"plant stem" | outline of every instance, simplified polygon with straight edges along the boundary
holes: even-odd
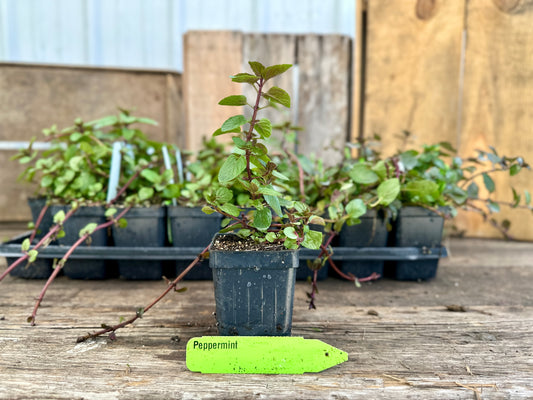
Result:
[[[253,112],[252,117],[250,121],[250,126],[248,131],[246,135],[246,142],[251,142],[253,137],[253,130],[255,126],[256,122],[257,115],[262,94],[262,89],[265,82],[263,78],[260,78],[258,84],[256,101],[253,107]],[[245,153],[246,163],[246,168],[248,180],[250,184],[252,180],[252,176],[250,164],[251,163],[250,159],[251,153],[250,149],[246,149]],[[252,193],[252,198],[255,198],[255,193],[256,192]]]
[[[34,306],[32,314],[28,319],[32,326],[34,326],[36,317],[37,311],[43,299],[46,292],[53,281],[57,276],[59,272],[77,247],[79,247],[90,235],[96,231],[106,228],[110,226],[125,215],[131,208],[131,206],[126,208],[115,218],[105,223],[99,225],[95,228],[93,232],[85,234],[76,241],[69,249],[57,265],[53,272],[50,276],[42,289],[40,294]]]
[[[155,305],[173,289],[175,288],[179,281],[181,281],[186,274],[203,259],[205,255],[209,249],[208,245],[203,251],[196,256],[196,257],[182,273],[175,279],[170,283],[164,292],[143,309],[142,314],[137,312],[135,316],[126,321],[124,321],[116,325],[107,327],[99,331],[82,336],[77,338],[77,343],[83,342],[91,338],[97,337],[109,332],[113,332],[134,322]]]
[[[49,208],[49,204],[45,203],[44,207],[42,208],[36,221],[35,224],[34,228],[31,234],[29,239],[30,243],[33,242],[34,239],[37,233],[37,231],[40,225],[41,224],[45,214]]]

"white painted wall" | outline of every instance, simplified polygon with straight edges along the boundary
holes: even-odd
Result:
[[[182,70],[182,34],[188,30],[211,29],[239,30],[246,32],[279,33],[334,33],[355,36],[355,0],[0,0],[0,61],[147,68]]]

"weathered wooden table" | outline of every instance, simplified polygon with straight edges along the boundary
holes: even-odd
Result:
[[[0,283],[0,398],[63,398],[106,399],[121,398],[230,399],[343,399],[362,398],[399,399],[510,399],[533,398],[533,244],[459,239],[447,243],[451,257],[441,261],[437,278],[429,282],[399,282],[385,279],[356,289],[352,283],[333,279],[320,282],[317,310],[308,310],[306,300],[307,282],[296,283],[293,335],[322,340],[349,353],[348,362],[316,374],[292,375],[205,375],[188,371],[185,364],[185,346],[190,337],[215,334],[213,288],[210,282],[184,282],[187,292],[171,294],[133,326],[117,331],[117,340],[111,341],[107,336],[77,345],[76,337],[99,328],[101,323],[113,324],[147,304],[165,288],[165,282],[109,281],[74,281],[62,277],[52,285],[38,314],[37,326],[31,327],[25,322],[43,282],[9,278]]]

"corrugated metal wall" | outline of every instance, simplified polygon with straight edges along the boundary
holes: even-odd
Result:
[[[355,0],[98,0],[0,0],[0,61],[150,68],[182,70],[182,34],[188,30],[209,29],[239,30],[244,32],[285,33],[337,33],[353,36],[355,31]]]

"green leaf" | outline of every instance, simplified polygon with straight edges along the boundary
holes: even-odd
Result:
[[[79,231],[79,237],[81,237],[85,235],[91,235],[95,230],[98,225],[97,223],[89,223],[83,228]]]
[[[243,125],[247,123],[248,121],[246,117],[242,115],[236,115],[229,118],[222,124],[221,128],[220,128],[223,133],[226,133],[234,130],[241,127]]]
[[[283,229],[284,234],[289,238],[292,239],[297,239],[298,237],[298,236],[294,228],[295,227],[287,227]]]
[[[270,120],[265,118],[263,118],[257,122],[255,126],[255,129],[260,136],[264,139],[270,138],[272,130],[272,125]]]
[[[264,77],[264,73],[265,69],[264,65],[259,62],[255,61],[249,61],[249,64],[252,70],[255,74],[257,76]]]
[[[239,83],[248,83],[252,84],[259,80],[259,77],[257,76],[246,73],[240,73],[235,75],[231,76],[231,80],[234,82]]]
[[[269,100],[282,105],[288,108],[290,108],[291,104],[290,96],[289,95],[286,91],[278,87],[274,86],[273,87],[269,89],[265,94],[264,92],[264,97]]]
[[[319,250],[322,243],[323,238],[323,234],[320,232],[312,230],[310,230],[310,231],[306,233],[304,239],[302,243],[302,246],[307,248],[317,250],[318,248]]]
[[[309,224],[325,226],[325,221],[322,217],[314,215],[313,215],[309,218],[308,222]]]
[[[521,166],[517,164],[513,164],[510,169],[510,176],[513,176],[519,173],[521,169]]]
[[[123,229],[127,227],[128,225],[128,223],[126,219],[125,218],[121,218],[120,220],[119,218],[118,224],[119,228]]]
[[[264,209],[259,209],[254,211],[253,218],[253,226],[257,229],[261,231],[266,231],[270,226],[272,222],[272,214],[270,209],[268,208],[262,208]]]
[[[265,80],[268,80],[274,77],[283,73],[293,66],[290,64],[280,64],[271,66],[265,68],[263,75]]]
[[[220,206],[220,209],[224,212],[234,217],[238,217],[240,214],[240,208],[231,203],[227,203]]]
[[[247,104],[247,100],[246,96],[242,95],[232,95],[226,97],[219,101],[218,105],[235,106],[242,106]]]
[[[154,189],[152,188],[142,187],[138,192],[138,196],[140,201],[144,201],[148,200],[154,196]]]
[[[278,197],[274,196],[266,195],[264,195],[264,198],[267,203],[274,211],[279,217],[282,217],[283,213],[281,209],[280,201]]]
[[[285,175],[281,173],[276,170],[273,170],[272,173],[275,177],[281,180],[282,180],[286,181],[290,179]]]
[[[69,160],[69,167],[74,171],[80,171],[80,167],[83,161],[83,156],[75,156]]]
[[[490,212],[494,212],[496,213],[500,211],[500,207],[498,203],[494,202],[489,200],[487,204],[487,206],[490,211]]]
[[[229,189],[225,187],[218,187],[215,193],[216,198],[216,202],[217,201],[221,203],[226,203],[230,201],[233,197],[233,192]]]
[[[60,210],[54,215],[53,220],[54,224],[62,224],[65,219],[65,212],[62,210]]]
[[[468,186],[467,190],[467,194],[469,198],[474,198],[472,199],[478,198],[479,190],[479,189],[478,185],[474,182],[473,182]]]
[[[28,252],[28,260],[31,264],[32,263],[36,260],[38,255],[38,251],[36,250],[31,250],[29,251]]]
[[[379,204],[386,206],[393,202],[397,197],[400,191],[400,183],[398,178],[393,178],[387,180],[383,182],[378,186],[377,191],[379,202]]]
[[[413,201],[430,202],[436,201],[440,196],[440,189],[439,185],[435,182],[430,180],[422,179],[420,180],[410,181],[406,184],[404,189],[407,193],[408,197]]]
[[[366,206],[364,202],[360,199],[353,199],[346,205],[345,210],[347,214],[348,214],[350,218],[357,218],[365,214],[367,210],[366,211]]]
[[[367,166],[363,164],[356,164],[351,170],[349,174],[350,178],[355,182],[361,184],[371,184],[375,183],[379,181],[379,176]]]
[[[240,127],[237,127],[237,128],[227,131],[223,131],[221,130],[223,129],[219,128],[214,132],[213,132],[212,136],[218,136],[229,133],[240,133],[241,131]]]
[[[491,177],[486,173],[483,173],[482,175],[484,184],[487,190],[491,193],[495,191],[495,184]]]
[[[246,160],[243,156],[236,154],[231,154],[226,160],[220,169],[218,176],[219,182],[223,183],[228,182],[238,177],[246,168]]]
[[[417,157],[418,153],[418,152],[414,150],[410,150],[403,153],[399,156],[401,162],[404,166],[406,170],[410,170],[414,168],[417,165],[418,161]]]
[[[281,197],[281,193],[274,189],[273,189],[271,185],[262,185],[261,187],[260,185],[257,191],[257,192],[262,194],[267,195],[279,197]]]
[[[25,252],[29,250],[30,248],[30,243],[31,245],[29,238],[27,238],[22,242],[21,247],[21,251]]]
[[[215,210],[208,206],[203,206],[201,210],[203,212],[208,215],[214,214]]]
[[[265,239],[269,242],[271,243],[277,240],[277,234],[274,232],[269,232],[265,235]]]
[[[152,170],[148,169],[144,169],[141,173],[141,176],[148,180],[149,182],[154,183],[160,183],[162,179],[161,178],[160,174]]]
[[[531,200],[531,196],[528,190],[524,190],[525,200],[525,204],[528,205],[530,204]]]
[[[107,218],[111,217],[116,214],[117,210],[116,208],[110,208],[105,211],[105,217]]]

